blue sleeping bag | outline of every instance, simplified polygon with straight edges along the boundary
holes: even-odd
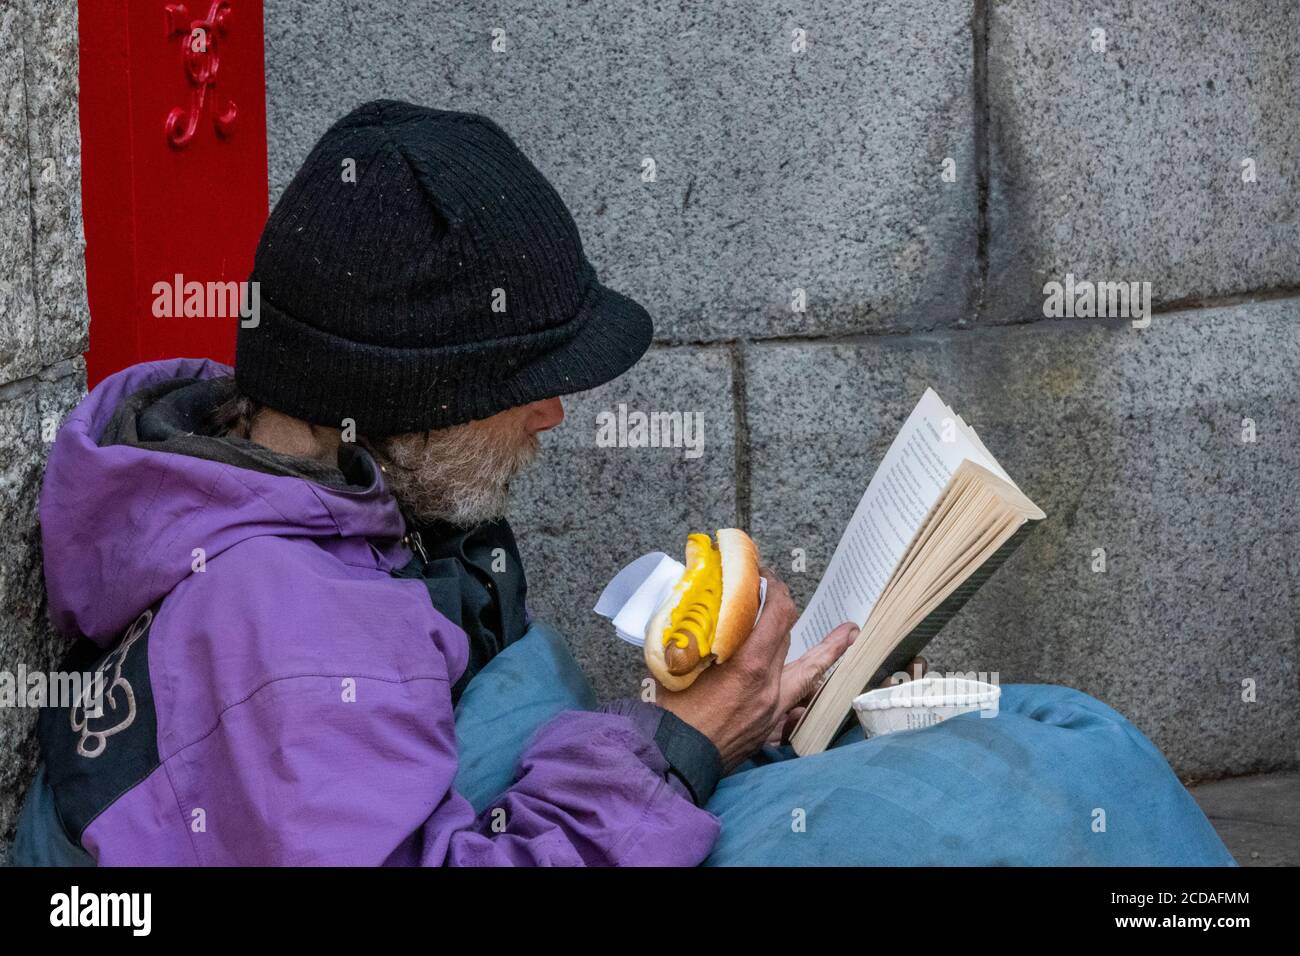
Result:
[[[796,759],[788,748],[768,749],[722,781],[707,807],[722,820],[721,838],[705,865],[1233,865],[1233,860],[1204,815],[1152,743],[1115,710],[1076,690],[1050,685],[1004,685],[999,716],[964,715],[927,728],[863,740],[860,730],[848,731],[824,754]],[[559,634],[536,623],[525,637],[497,656],[466,688],[455,713],[461,761],[456,787],[480,811],[511,784],[519,757],[537,728],[564,710],[591,709],[596,697]]]

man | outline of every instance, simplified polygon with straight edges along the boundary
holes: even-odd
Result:
[[[600,384],[630,368],[650,344],[651,320],[640,306],[597,283],[564,203],[503,131],[486,118],[378,101],[354,110],[325,133],[269,218],[256,257],[260,321],[240,330],[234,378],[210,362],[172,361],[130,368],[99,386],[65,425],[50,459],[41,505],[51,615],[59,627],[109,649],[104,713],[48,711],[42,728],[44,792],[68,841],[102,864],[698,864],[712,848],[719,825],[702,807],[720,777],[770,737],[850,639],[847,625],[804,661],[782,670],[794,610],[784,586],[770,577],[766,609],[743,653],[681,693],[563,715],[537,735],[504,802],[504,825],[495,830],[452,788],[458,761],[452,709],[471,678],[528,629],[523,570],[504,513],[510,480],[538,451],[537,435],[564,418],[559,396]]]
[[[1149,834],[1118,834],[1111,851],[1056,835],[1088,832],[1072,807],[1123,807],[1139,794],[1078,795],[1097,778],[1139,784],[1144,807],[1169,806],[1169,819],[1200,812],[1122,718],[1081,694],[1021,703],[997,721],[954,722],[884,747],[861,741],[806,761],[789,761],[728,776],[727,792],[710,801],[720,779],[770,740],[778,740],[790,716],[857,632],[842,624],[802,660],[783,667],[795,610],[783,584],[769,572],[766,607],[741,652],[682,692],[559,713],[512,751],[504,736],[489,740],[510,762],[503,780],[473,801],[458,790],[459,722],[492,727],[533,690],[526,673],[483,719],[456,713],[514,653],[545,646],[526,610],[525,576],[504,513],[510,481],[537,451],[537,435],[562,421],[559,396],[605,383],[630,367],[649,346],[650,317],[638,305],[597,283],[559,196],[497,126],[483,118],[391,102],[366,103],[334,125],[312,151],[265,225],[252,278],[259,283],[260,316],[240,331],[233,379],[228,369],[206,361],[176,359],[127,369],[97,386],[61,429],[49,462],[40,506],[51,617],[62,632],[85,637],[69,669],[97,671],[106,683],[103,700],[45,709],[39,725],[44,765],[28,796],[14,855],[21,861],[101,864],[697,864],[723,862],[1016,861],[1009,845],[1035,807],[974,811],[1056,786],[1043,804],[1053,844],[1066,859],[1154,845],[1152,862],[1168,859]],[[1199,863],[1214,837],[1178,843]],[[1040,753],[1047,779],[1021,784]],[[1023,849],[1027,860],[1049,863],[1041,842]],[[862,837],[881,824],[892,843]],[[1084,785],[1059,769],[1077,761]],[[971,826],[1003,828],[991,839]]]

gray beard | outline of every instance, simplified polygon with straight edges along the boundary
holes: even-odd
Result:
[[[383,470],[383,477],[407,519],[420,523],[439,521],[467,529],[506,516],[511,481],[535,458],[539,446],[536,437],[524,432],[506,432],[474,423],[421,433],[408,433],[366,443]]]

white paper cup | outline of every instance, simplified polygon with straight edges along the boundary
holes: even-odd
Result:
[[[964,678],[927,676],[921,679],[867,692],[854,699],[852,705],[866,736],[870,737],[930,726],[964,713],[981,710],[983,716],[997,716],[1001,690],[999,686]]]

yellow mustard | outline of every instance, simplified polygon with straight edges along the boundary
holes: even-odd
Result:
[[[701,658],[710,653],[722,596],[721,556],[708,534],[690,534],[687,541],[686,556],[687,569],[678,587],[683,595],[672,612],[669,624],[662,635],[665,649],[671,640],[680,648],[686,648],[690,637],[694,637]]]

